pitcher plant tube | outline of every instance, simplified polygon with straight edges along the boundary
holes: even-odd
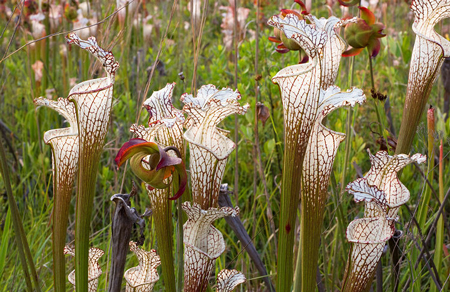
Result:
[[[45,132],[43,139],[46,144],[50,145],[52,152],[54,206],[52,214],[52,240],[53,268],[54,286],[55,292],[65,291],[66,284],[64,247],[66,238],[70,204],[78,165],[79,149],[79,142],[76,113],[74,104],[67,99],[61,97],[56,101],[41,97],[34,100],[34,103],[38,106],[45,106],[54,109],[66,119],[70,126],[67,128],[55,129]]]
[[[69,44],[74,44],[88,51],[102,63],[107,76],[102,78],[85,81],[73,87],[69,93],[68,100],[74,103],[76,112],[79,140],[79,164],[77,178],[77,189],[75,235],[75,255],[76,285],[80,291],[87,291],[88,287],[88,270],[89,238],[90,226],[96,183],[97,171],[110,118],[115,73],[119,65],[115,60],[113,54],[99,47],[95,38],[91,37],[87,40],[82,40],[75,33],[71,33],[66,37]]]
[[[364,218],[354,220],[349,225],[347,229],[347,238],[352,244],[347,264],[343,282],[342,291],[349,292],[368,291],[372,282],[376,267],[382,254],[382,251],[386,243],[393,235],[395,231],[394,223],[397,219],[397,213],[399,208],[409,200],[410,196],[409,190],[402,184],[397,176],[397,172],[410,163],[422,163],[426,161],[426,157],[421,154],[416,154],[410,157],[403,154],[391,156],[385,151],[380,151],[373,155],[369,152],[369,156],[371,161],[371,168],[368,173],[364,176],[347,185],[346,190],[353,195],[356,202],[365,202],[365,207]]]
[[[239,212],[239,208],[224,207],[219,209],[215,208],[210,208],[204,211],[199,204],[195,203],[191,206],[190,202],[186,202],[181,205],[188,216],[188,220],[184,225],[184,242],[185,246],[184,271],[184,292],[202,292],[206,291],[209,277],[216,260],[224,251],[226,246],[221,232],[212,225],[213,221],[226,216],[237,216]]]
[[[437,23],[442,20],[450,17],[450,0],[412,0],[411,9],[414,14],[415,18],[412,28],[416,35],[416,39],[411,59],[407,90],[401,125],[398,138],[398,143],[396,149],[396,154],[405,153],[409,153],[422,114],[425,109],[433,84],[437,77],[445,57],[450,57],[450,41],[435,32],[434,28]]]
[[[355,20],[340,20],[334,17],[327,19],[318,19],[310,15],[304,16],[309,22],[291,13],[282,18],[278,16],[274,16],[269,20],[268,24],[279,29],[288,38],[293,40],[299,44],[308,56],[308,62],[287,67],[278,72],[272,79],[280,88],[284,114],[285,144],[283,163],[283,170],[280,219],[278,255],[277,286],[277,291],[290,291],[293,278],[293,258],[294,230],[300,193],[303,201],[306,195],[300,192],[301,187],[302,167],[309,139],[316,120],[320,104],[320,90],[334,83],[342,52],[345,48],[345,42],[337,35],[337,30],[344,25]]]
[[[325,209],[325,205],[328,198],[328,187],[333,164],[339,145],[345,138],[345,134],[333,131],[325,127],[322,123],[323,118],[337,108],[345,106],[355,106],[356,103],[362,104],[365,100],[365,95],[361,89],[353,89],[347,92],[342,92],[337,86],[331,86],[326,91],[321,90],[320,95],[318,111],[309,140],[303,165],[302,174],[302,198],[301,203],[302,211],[301,216],[300,243],[297,259],[296,274],[294,287],[294,291],[314,291],[316,284],[317,265],[319,256],[320,237],[322,232],[321,228],[311,228],[311,226],[318,226],[322,224]]]
[[[203,85],[198,91],[196,97],[186,93],[182,95],[181,100],[185,103],[183,110],[188,116],[186,123],[187,130],[184,134],[184,138],[190,143],[190,170],[192,189],[193,202],[199,204],[204,211],[211,207],[217,207],[220,188],[228,157],[235,148],[234,142],[226,137],[227,131],[217,128],[217,125],[228,116],[234,114],[244,114],[250,105],[241,106],[238,101],[240,98],[240,92],[228,88],[218,89],[213,85]]]

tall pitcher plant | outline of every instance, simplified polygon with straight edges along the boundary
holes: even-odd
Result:
[[[106,51],[99,47],[94,37],[91,37],[87,40],[82,40],[76,34],[72,33],[67,36],[68,43],[76,45],[89,52],[101,62],[106,72],[106,77],[85,81],[73,87],[69,93],[68,100],[74,104],[76,112],[79,138],[79,163],[77,179],[76,219],[75,226],[75,270],[76,286],[78,291],[88,291],[88,267],[89,245],[89,236],[91,217],[95,192],[98,165],[103,148],[105,138],[108,128],[112,103],[112,97],[115,75],[115,73],[119,66],[111,52]]]
[[[287,67],[278,72],[272,79],[280,88],[284,114],[285,142],[281,203],[278,255],[277,291],[290,291],[293,278],[293,258],[294,230],[297,211],[300,197],[302,202],[301,239],[295,289],[299,291],[314,291],[316,283],[315,281],[320,233],[320,228],[309,228],[323,221],[323,209],[326,198],[329,176],[337,147],[342,139],[342,134],[335,133],[325,128],[320,124],[323,117],[337,107],[354,104],[363,101],[365,97],[361,90],[354,90],[344,93],[333,87],[327,90],[335,81],[342,53],[346,49],[346,44],[337,32],[339,28],[356,19],[340,20],[336,17],[318,19],[311,15],[301,16],[295,12],[280,16],[273,16],[267,23],[276,28],[289,39],[296,42],[308,56],[308,62]],[[323,154],[327,159],[325,167],[319,163]]]
[[[175,83],[171,83],[162,89],[153,93],[151,97],[145,101],[143,105],[148,111],[150,116],[147,128],[143,126],[132,125],[130,131],[135,133],[137,137],[149,141],[155,142],[162,148],[170,146],[178,148],[179,154],[169,150],[168,155],[176,157],[180,154],[180,158],[185,159],[183,143],[183,127],[184,117],[182,111],[175,108],[172,104],[172,96]],[[172,222],[172,205],[169,199],[169,188],[163,189],[146,188],[152,205],[153,215],[155,219],[155,228],[159,254],[160,254],[165,286],[165,290],[170,292],[175,291],[175,273],[173,251],[173,240],[172,233],[173,229]]]
[[[213,85],[204,85],[198,91],[196,97],[186,93],[180,98],[185,104],[183,110],[188,116],[186,122],[187,130],[184,134],[184,138],[189,142],[191,155],[190,164],[193,204],[185,202],[182,207],[189,217],[183,228],[183,240],[185,245],[184,266],[184,292],[201,292],[206,291],[209,277],[217,259],[225,249],[225,242],[220,231],[213,226],[213,221],[226,216],[238,216],[239,208],[224,207],[218,208],[218,200],[220,188],[228,157],[235,148],[233,141],[226,137],[227,131],[217,128],[218,124],[231,114],[243,114],[247,111],[248,103],[242,107],[239,103],[240,95],[238,91],[234,91],[228,88],[218,89]]]
[[[73,191],[73,187],[78,166],[79,140],[77,124],[77,119],[74,104],[67,99],[63,98],[53,101],[43,97],[33,100],[37,106],[45,106],[54,109],[64,117],[70,124],[69,128],[55,129],[45,132],[43,139],[45,143],[51,146],[52,152],[54,206],[52,214],[52,245],[53,267],[54,286],[55,292],[65,291],[66,284],[65,269],[65,260],[64,251],[68,222],[70,203]]]
[[[421,117],[431,92],[433,84],[437,77],[443,62],[444,58],[450,57],[450,42],[442,36],[435,32],[434,27],[438,22],[450,17],[450,0],[412,0],[411,9],[415,16],[415,18],[412,28],[417,35],[411,59],[407,90],[400,131],[399,130],[398,143],[396,149],[397,154],[409,152]]]
[[[55,195],[53,217],[53,239],[54,279],[55,291],[65,291],[65,269],[64,252],[69,206],[75,178],[77,173],[76,231],[75,237],[76,285],[80,291],[88,291],[88,264],[90,219],[92,210],[97,170],[109,121],[115,72],[119,66],[111,52],[106,51],[99,47],[94,37],[84,40],[80,39],[76,34],[72,33],[67,36],[68,44],[75,44],[88,51],[100,61],[105,69],[107,76],[103,78],[83,82],[72,88],[67,99],[61,98],[57,101],[53,101],[42,98],[35,99],[35,105],[49,107],[59,112],[70,124],[70,128],[56,129],[47,131],[44,136],[44,142],[52,146],[53,182]]]

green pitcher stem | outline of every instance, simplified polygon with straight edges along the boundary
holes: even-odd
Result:
[[[346,130],[345,151],[344,165],[343,167],[341,181],[341,191],[342,193],[345,187],[345,179],[349,162],[350,160],[351,146],[352,132],[351,130],[353,114],[353,108],[349,106],[348,111],[346,125]],[[351,69],[350,70],[351,74],[349,80],[348,88],[351,88],[353,84],[354,70],[354,62],[355,56],[351,57],[350,65]]]
[[[168,201],[169,195],[169,189],[157,190],[150,194],[150,199],[152,204],[153,216],[155,223],[156,238],[158,243],[158,253],[161,259],[162,275],[164,282],[164,291],[171,292],[176,292],[175,270],[174,266],[173,245],[172,228],[173,230],[172,221],[172,216],[171,207],[172,203]]]
[[[77,181],[76,217],[75,230],[75,265],[76,287],[77,291],[88,291],[88,270],[89,240],[90,227],[96,184],[97,169],[98,167],[100,156],[100,151],[92,151],[95,153],[90,153],[86,147],[80,147],[80,152],[79,169]]]
[[[315,291],[317,286],[316,277],[319,254],[320,238],[324,212],[324,206],[318,200],[312,201],[302,197],[301,205],[300,238],[300,244],[299,244],[296,268],[296,276],[294,286],[294,292],[309,291]]]
[[[187,194],[183,194],[183,196],[176,200],[177,212],[177,231],[176,238],[177,236],[176,246],[177,270],[177,277],[176,288],[177,292],[183,292],[183,283],[184,279],[183,275],[184,269],[184,263],[183,240],[183,226],[186,220],[184,218],[184,213],[182,209],[182,197]],[[173,176],[172,189],[173,190],[172,195],[179,189],[179,181],[177,176]],[[186,189],[185,193],[188,191]]]
[[[279,227],[278,246],[277,284],[277,291],[284,292],[291,291],[293,276],[293,270],[294,258],[293,249],[295,236],[295,223],[297,215],[297,211],[301,186],[301,175],[305,149],[298,149],[304,147],[299,147],[298,143],[287,140],[284,153],[281,204]]]
[[[54,198],[53,223],[53,261],[54,283],[54,291],[57,292],[66,291],[66,270],[64,248],[66,241],[66,237],[69,213],[71,194],[72,196],[72,186],[62,185],[55,194]],[[56,178],[54,178],[54,190],[57,190],[56,182]]]

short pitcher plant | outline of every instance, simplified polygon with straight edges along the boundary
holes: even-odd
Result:
[[[239,208],[232,208],[226,207],[218,209],[218,197],[227,159],[236,146],[232,141],[226,137],[227,132],[216,127],[219,123],[231,114],[242,114],[246,112],[248,105],[241,106],[238,101],[240,97],[239,92],[226,88],[219,90],[213,85],[205,85],[199,89],[196,98],[189,94],[185,94],[180,98],[185,104],[183,109],[188,115],[186,123],[188,129],[184,134],[184,138],[189,142],[191,155],[190,162],[190,168],[192,188],[193,204],[185,202],[182,209],[188,214],[188,220],[184,225],[184,242],[185,246],[184,267],[184,291],[189,292],[206,291],[209,277],[216,260],[225,249],[225,242],[221,233],[212,225],[213,221],[226,216],[238,216]]]
[[[45,106],[54,109],[64,117],[70,125],[68,128],[56,129],[50,130],[45,133],[43,138],[45,143],[51,146],[52,152],[53,178],[54,206],[52,217],[52,243],[54,283],[56,292],[65,291],[65,284],[66,280],[65,273],[65,262],[64,249],[69,217],[70,201],[72,196],[75,179],[78,166],[79,148],[79,140],[75,108],[74,104],[67,99],[63,98],[53,101],[43,97],[33,100],[37,106]]]
[[[403,154],[391,156],[385,151],[379,151],[375,155],[369,154],[372,166],[368,173],[362,178],[358,179],[347,185],[346,190],[353,195],[356,202],[365,202],[365,207],[364,218],[353,220],[347,228],[347,238],[352,244],[341,291],[350,292],[369,291],[375,272],[376,267],[381,257],[386,242],[392,237],[395,231],[394,223],[397,219],[397,213],[399,208],[409,200],[410,196],[410,192],[400,181],[397,176],[397,172],[410,163],[422,163],[426,161],[426,157],[421,154],[416,154],[410,157]]]
[[[98,261],[103,255],[104,251],[100,249],[92,246],[89,250],[88,265],[88,288],[87,292],[97,292],[98,284],[98,280],[102,272],[101,268]],[[69,282],[73,285],[76,291],[76,270],[73,270],[68,277]],[[71,246],[65,246],[64,253],[75,257],[75,251]]]
[[[139,261],[139,266],[131,268],[125,272],[124,276],[126,281],[126,292],[152,292],[155,284],[159,279],[159,276],[157,271],[157,267],[161,264],[160,257],[157,255],[155,250],[145,251],[138,247],[135,242],[129,242],[130,250],[135,254]]]

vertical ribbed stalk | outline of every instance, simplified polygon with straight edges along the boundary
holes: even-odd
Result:
[[[295,283],[297,284],[297,278],[299,275],[299,269],[301,272],[301,286],[294,285],[294,291],[314,291],[317,284],[316,282],[317,266],[319,256],[319,252],[321,228],[323,220],[324,210],[325,212],[324,205],[320,206],[322,202],[314,201],[307,199],[301,200],[300,245],[299,252],[297,260],[296,279]],[[326,198],[323,202],[325,203]]]
[[[428,181],[432,184],[433,183],[434,163],[435,154],[434,147],[435,122],[434,108],[430,108],[427,113],[428,140],[428,158],[427,173],[427,177]],[[426,185],[426,189],[423,196],[421,204],[417,213],[417,220],[419,224],[421,229],[424,230],[426,221],[427,213],[429,207],[429,203],[431,195],[431,189],[429,185]]]
[[[62,183],[58,184],[55,174],[53,181],[54,197],[54,205],[52,222],[53,226],[52,238],[53,242],[52,249],[53,253],[54,291],[57,292],[66,291],[66,270],[64,250],[66,239],[67,228],[71,196],[72,196],[73,186],[74,179],[69,179],[70,185]]]
[[[302,166],[304,158],[304,153],[306,149],[306,144],[301,146],[291,140],[286,139],[283,163],[283,173],[282,184],[281,205],[279,226],[278,249],[277,282],[277,291],[283,292],[291,291],[291,285],[293,278],[293,252],[295,229],[295,223],[301,186],[301,178]]]
[[[152,205],[153,215],[152,215],[155,221],[155,228],[158,245],[158,253],[161,259],[162,275],[164,282],[164,291],[172,292],[176,292],[175,283],[175,273],[173,252],[172,221],[171,202],[168,201],[169,195],[168,193],[170,189],[156,189],[149,192],[149,197]]]
[[[175,201],[177,202],[177,235],[176,233],[177,238],[176,247],[177,269],[177,273],[176,292],[182,292],[183,288],[183,275],[184,267],[183,236],[183,225],[185,222],[184,215],[182,209],[182,197]],[[175,195],[175,191],[179,189],[179,180],[177,176],[173,177],[172,185],[173,195]]]
[[[444,226],[442,214],[440,214],[437,224],[436,231],[436,240],[434,258],[434,263],[436,267],[437,273],[436,277],[439,277],[442,267],[443,252],[444,236]],[[439,161],[439,200],[441,204],[445,204],[444,199],[444,190],[443,167],[443,144],[441,139],[441,143],[439,148],[440,152]],[[434,292],[439,291],[435,285],[431,284],[430,292]],[[442,289],[443,292],[446,289]]]
[[[85,139],[80,139],[80,150],[79,171],[77,181],[76,217],[75,230],[75,262],[76,286],[78,291],[88,291],[88,269],[89,241],[90,225],[95,193],[97,172],[100,156],[100,151],[92,149],[94,145],[88,145],[91,143],[86,143]],[[79,136],[82,138],[83,134]]]

